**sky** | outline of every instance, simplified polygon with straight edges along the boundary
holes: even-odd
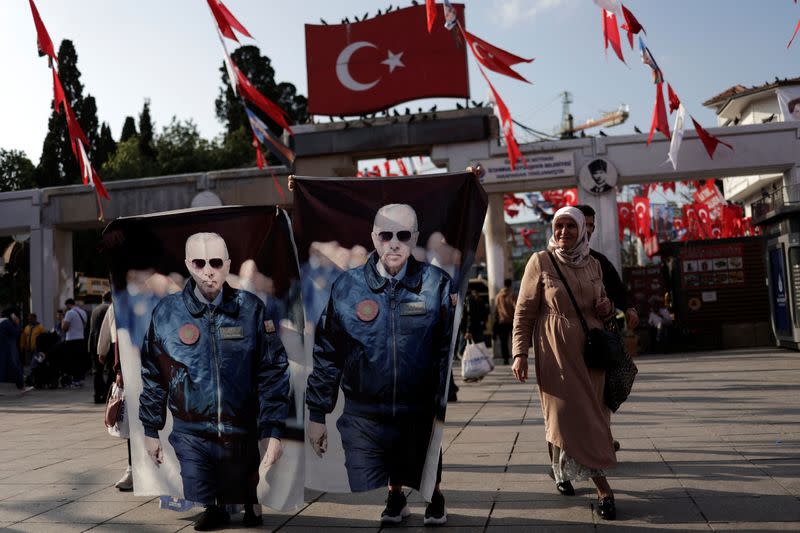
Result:
[[[37,0],[39,11],[57,48],[62,39],[71,39],[77,49],[84,91],[96,97],[99,120],[108,123],[117,139],[126,115],[137,116],[148,97],[157,131],[174,117],[193,120],[207,139],[222,133],[222,125],[215,116],[214,101],[219,91],[222,50],[205,0]],[[645,132],[650,128],[655,91],[649,69],[622,37],[627,66],[604,52],[600,9],[590,0],[466,0],[466,28],[483,39],[519,55],[537,58],[533,63],[519,65],[517,70],[533,83],[529,85],[495,73],[488,73],[515,120],[539,131],[553,132],[561,122],[560,92],[569,91],[574,99],[571,109],[576,124],[626,104],[631,108],[628,123],[603,130],[610,135],[631,134],[635,125]],[[645,27],[648,45],[664,73],[691,114],[707,127],[716,125],[714,113],[702,106],[702,102],[733,85],[758,85],[776,78],[800,76],[800,40],[787,50],[786,45],[800,16],[800,5],[790,0],[628,0],[625,4]],[[46,59],[37,56],[35,30],[27,0],[0,0],[0,72],[0,148],[22,150],[36,163],[40,156],[52,101],[52,83]],[[348,0],[305,0],[294,2],[271,0],[228,0],[224,2],[256,39],[243,44],[256,44],[272,61],[277,80],[292,82],[301,94],[306,94],[304,23],[330,22],[387,8],[389,1]],[[470,57],[470,85],[473,100],[487,101],[488,88]],[[437,99],[398,106],[455,108],[456,99]]]

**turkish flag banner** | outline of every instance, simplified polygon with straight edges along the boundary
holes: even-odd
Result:
[[[643,240],[649,237],[651,233],[650,204],[649,198],[645,197],[634,197],[633,202],[636,224],[636,235]]]
[[[319,115],[359,115],[385,109],[402,102],[419,98],[438,97],[468,98],[470,94],[467,64],[466,45],[458,33],[448,31],[441,25],[435,25],[428,34],[426,6],[420,5],[402,9],[358,23],[334,25],[305,25],[308,90],[308,112]],[[464,25],[464,4],[454,4],[459,22]]]

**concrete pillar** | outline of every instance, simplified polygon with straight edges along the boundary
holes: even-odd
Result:
[[[590,242],[591,248],[605,255],[621,275],[621,258],[619,236],[619,225],[616,196],[616,187],[609,191],[598,195],[586,191],[579,186],[580,203],[591,206],[596,211],[595,224],[595,231]]]
[[[38,316],[42,324],[49,329],[54,325],[56,309],[63,306],[64,300],[73,296],[72,241],[72,233],[55,229],[51,227],[39,227],[31,228],[30,251],[30,278],[31,308]]]
[[[506,227],[504,219],[503,198],[503,193],[488,193],[489,204],[483,230],[486,248],[486,258],[488,285],[490,301],[494,300],[495,295],[503,285],[503,281],[506,275]]]

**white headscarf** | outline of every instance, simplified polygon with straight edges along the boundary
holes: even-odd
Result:
[[[552,222],[553,235],[550,237],[547,248],[551,252],[563,263],[574,266],[580,266],[585,262],[589,255],[590,251],[588,237],[585,224],[585,217],[579,209],[569,206],[558,209],[554,215]],[[578,234],[575,246],[569,250],[559,248],[555,238],[555,226],[556,220],[560,217],[568,217],[574,220],[578,227]]]

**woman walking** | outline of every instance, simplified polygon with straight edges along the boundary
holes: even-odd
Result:
[[[556,212],[552,222],[553,232],[546,251],[535,253],[527,263],[516,307],[513,328],[513,372],[518,381],[525,382],[528,376],[528,351],[533,343],[535,355],[535,368],[551,461],[551,474],[561,495],[575,495],[571,482],[591,478],[597,488],[599,516],[612,521],[616,515],[614,495],[606,479],[605,470],[616,467],[616,459],[610,427],[610,411],[603,403],[604,371],[586,367],[583,356],[586,338],[579,314],[583,316],[589,328],[602,328],[604,320],[612,313],[613,307],[604,290],[600,265],[590,254],[583,213],[574,207],[563,207]],[[573,293],[575,305],[568,291]]]

